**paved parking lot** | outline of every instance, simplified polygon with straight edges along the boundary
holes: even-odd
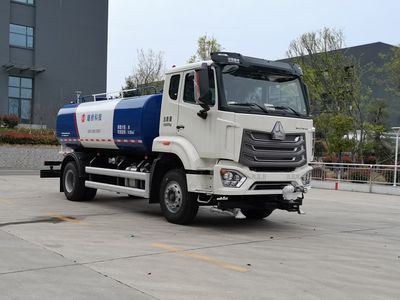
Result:
[[[82,203],[68,202],[58,190],[58,179],[40,179],[36,176],[5,176],[3,171],[0,180],[0,299],[238,299],[400,299],[400,197],[357,193],[314,190],[306,197],[304,208],[306,215],[276,211],[268,219],[261,221],[239,220],[212,212],[207,208],[202,208],[195,222],[189,226],[179,226],[167,223],[161,215],[158,205],[148,205],[144,199],[133,199],[112,193],[100,192],[94,202]]]

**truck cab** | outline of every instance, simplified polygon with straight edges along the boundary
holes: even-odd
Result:
[[[313,139],[315,130],[309,114],[309,104],[307,88],[301,79],[302,72],[298,66],[248,57],[233,53],[220,52],[212,54],[212,60],[171,69],[166,74],[161,112],[160,135],[153,141],[153,152],[172,153],[180,158],[186,173],[188,192],[199,194],[204,203],[217,203],[222,208],[239,207],[250,215],[256,215],[258,211],[262,217],[275,208],[299,211],[304,192],[310,189],[311,168],[308,164],[313,158]]]

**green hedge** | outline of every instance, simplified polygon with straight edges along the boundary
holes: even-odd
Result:
[[[12,129],[0,128],[0,144],[19,144],[42,145],[59,145],[59,144],[56,138],[54,130],[45,130],[41,129],[37,130],[31,129]]]

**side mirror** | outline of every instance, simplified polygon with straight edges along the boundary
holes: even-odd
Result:
[[[207,113],[210,109],[209,105],[211,101],[211,92],[209,82],[208,67],[206,63],[203,63],[200,69],[196,69],[194,75],[195,99],[198,104],[203,108],[199,111],[197,115],[205,120],[207,117]]]

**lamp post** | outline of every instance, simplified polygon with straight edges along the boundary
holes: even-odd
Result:
[[[397,184],[397,177],[398,159],[398,147],[399,141],[400,127],[392,127],[392,130],[395,131],[396,135],[396,139],[395,154],[395,159],[394,176],[394,181],[393,186],[396,186]]]

